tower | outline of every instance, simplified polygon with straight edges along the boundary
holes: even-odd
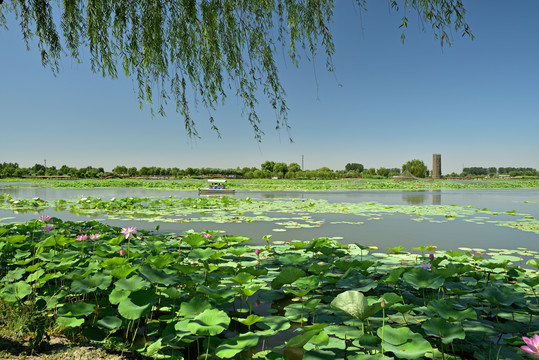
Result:
[[[432,178],[435,179],[440,179],[441,177],[441,154],[433,154],[433,159]]]

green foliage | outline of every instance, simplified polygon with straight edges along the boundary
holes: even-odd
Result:
[[[421,255],[398,250],[390,254],[372,253],[365,246],[347,246],[327,238],[281,245],[270,244],[256,257],[253,248],[245,244],[248,238],[212,232],[210,237],[192,231],[182,234],[151,234],[140,230],[130,241],[130,257],[118,253],[124,243],[116,244],[121,229],[95,221],[73,222],[54,218],[55,232],[66,234],[61,237],[40,232],[29,237],[25,234],[42,220],[0,226],[1,267],[5,269],[0,281],[0,327],[4,334],[32,337],[35,348],[45,338],[52,325],[76,338],[80,336],[99,346],[118,347],[156,358],[179,357],[233,357],[249,349],[260,358],[269,351],[277,353],[282,345],[304,351],[307,358],[345,350],[352,359],[367,355],[413,359],[427,357],[436,352],[436,357],[485,358],[498,345],[494,342],[508,331],[520,337],[539,327],[536,293],[532,287],[537,283],[536,269],[522,268],[511,263],[521,261],[505,249],[499,254],[492,252],[481,261],[469,253],[437,251],[431,247],[417,247],[415,251],[432,251],[435,257],[429,270],[419,268],[417,260]],[[507,358],[518,358],[521,353],[519,341],[513,339],[501,348]],[[260,349],[260,338],[276,335],[283,340],[272,349]],[[74,241],[75,234],[91,232],[103,234],[100,238]],[[118,264],[134,270],[123,277],[114,276]],[[139,334],[148,340],[147,346],[140,346],[134,340]],[[259,306],[242,307],[247,297]],[[299,332],[288,330],[294,322],[299,324]],[[182,240],[196,238],[195,247]],[[132,206],[134,201],[124,201],[124,206]],[[203,346],[190,346],[191,341]]]
[[[260,139],[263,133],[256,108],[260,92],[265,94],[269,103],[277,112],[276,128],[287,127],[287,106],[275,59],[281,47],[287,52],[292,63],[299,65],[299,53],[305,50],[314,58],[320,52],[325,53],[327,70],[333,71],[332,57],[335,50],[331,28],[336,0],[312,2],[279,0],[275,1],[254,0],[248,1],[223,0],[218,3],[203,1],[136,1],[130,2],[106,0],[102,1],[34,2],[10,2],[10,6],[0,6],[0,27],[7,27],[6,13],[12,13],[20,25],[25,44],[30,47],[30,39],[35,38],[43,66],[49,66],[55,74],[60,71],[60,60],[65,53],[77,61],[87,58],[85,49],[89,51],[90,66],[93,72],[114,79],[123,72],[125,76],[136,78],[139,106],[157,101],[159,115],[165,116],[165,106],[169,100],[176,104],[176,111],[183,119],[187,133],[191,136],[198,135],[191,113],[189,98],[198,99],[210,111],[209,122],[212,128],[218,132],[211,111],[232,92],[243,104],[244,112],[253,129],[255,138]],[[465,9],[460,0],[426,1],[402,1],[392,0],[391,5],[398,13],[400,4],[406,9],[405,14],[415,13],[421,23],[430,24],[435,37],[441,39],[441,44],[450,43],[452,30],[472,37],[465,19]],[[402,19],[403,39],[408,20],[405,15]],[[366,9],[366,0],[357,0],[358,7]],[[149,106],[153,115],[155,106]]]
[[[345,171],[349,172],[352,171],[357,173],[358,174],[359,174],[364,170],[364,166],[362,164],[356,163],[347,163],[345,166]]]
[[[415,177],[420,178],[424,178],[428,176],[428,171],[427,167],[422,160],[414,159],[402,165],[402,172],[408,171]]]

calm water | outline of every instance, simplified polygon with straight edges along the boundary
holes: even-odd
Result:
[[[122,226],[135,226],[153,231],[158,224],[161,232],[181,232],[191,229],[198,231],[205,230],[223,230],[230,234],[244,235],[253,238],[253,244],[262,244],[264,235],[271,234],[274,241],[309,240],[319,237],[340,237],[343,243],[353,243],[358,242],[365,245],[374,245],[382,249],[401,245],[409,248],[425,245],[435,245],[442,249],[456,249],[460,247],[483,248],[506,248],[510,249],[523,248],[539,251],[539,235],[493,224],[475,224],[458,219],[445,223],[417,222],[410,220],[410,216],[401,214],[388,214],[371,220],[356,215],[336,214],[310,214],[314,220],[324,222],[322,226],[314,228],[287,229],[284,233],[274,231],[277,226],[272,222],[235,223],[217,224],[212,222],[166,223],[125,220],[111,220],[102,215],[97,218],[113,225]],[[325,199],[330,202],[345,202],[349,203],[376,202],[391,205],[451,205],[470,206],[501,212],[512,210],[532,216],[539,220],[539,190],[503,189],[505,190],[452,190],[430,191],[385,191],[279,192],[238,192],[235,197],[242,198],[250,197],[257,200],[291,199],[296,198]],[[75,200],[84,197],[93,197],[105,199],[135,196],[139,197],[164,198],[172,196],[179,198],[199,196],[193,191],[178,191],[146,189],[61,189],[18,187],[11,187],[7,184],[0,184],[0,193],[7,193],[16,198],[28,198],[38,197],[49,201],[58,199]],[[3,222],[24,221],[36,218],[36,213],[15,214],[6,210],[0,210],[0,219],[4,218]],[[89,217],[75,215],[68,212],[56,212],[49,209],[43,212],[67,220],[85,220]],[[330,224],[336,221],[365,222],[360,225],[338,224]],[[501,214],[495,220],[515,220],[515,218]],[[274,216],[284,217],[282,213]]]

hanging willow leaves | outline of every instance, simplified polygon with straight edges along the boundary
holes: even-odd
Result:
[[[311,59],[317,55],[319,48],[325,53],[327,70],[334,71],[332,58],[335,48],[330,27],[332,23],[336,0],[252,0],[248,1],[232,0],[102,0],[24,1],[0,2],[0,28],[7,29],[8,13],[12,13],[20,25],[22,34],[28,48],[35,37],[43,66],[49,67],[56,75],[60,70],[60,60],[65,54],[80,62],[88,51],[92,71],[106,77],[117,78],[119,72],[136,79],[139,106],[149,103],[152,117],[156,108],[159,115],[165,116],[165,107],[170,101],[175,104],[177,113],[182,116],[188,136],[198,136],[190,105],[201,103],[208,110],[210,127],[220,134],[211,112],[231,93],[242,100],[243,112],[253,129],[255,138],[260,141],[263,132],[257,110],[259,97],[262,92],[276,113],[276,128],[288,129],[286,95],[279,76],[275,58],[278,47],[288,52],[291,62],[298,66],[301,52]],[[465,11],[461,0],[392,0],[388,3],[395,11],[404,12],[401,25],[403,41],[409,14],[417,14],[422,24],[431,25],[435,38],[450,45],[452,29],[466,36],[473,37],[464,19]],[[361,11],[366,9],[366,0],[354,0]]]

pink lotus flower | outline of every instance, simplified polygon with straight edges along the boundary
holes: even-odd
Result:
[[[526,345],[522,346],[521,345],[521,349],[529,353],[534,355],[535,357],[539,357],[539,335],[534,333],[533,337],[529,338],[524,336],[522,338]]]
[[[125,252],[122,248],[119,253],[121,257],[122,256],[125,255]]]
[[[429,257],[430,261],[433,261],[434,259],[434,254],[431,253],[430,255],[429,253]]]
[[[49,231],[53,230],[54,227],[51,225],[45,225],[43,229],[45,232],[49,232]]]
[[[39,217],[38,220],[41,221],[45,222],[50,220],[50,216],[48,215],[43,215]]]
[[[100,238],[101,238],[101,234],[92,234],[88,237],[92,240],[96,240]]]
[[[385,299],[382,299],[381,302],[381,307],[384,308],[386,307],[386,304]]]
[[[202,235],[206,238],[210,238],[212,235],[208,233],[206,233]]]
[[[259,256],[260,252],[260,249],[256,248],[258,249],[254,249],[256,250],[254,251],[257,256]]]
[[[423,263],[419,266],[422,268],[427,270],[431,268],[432,265],[429,263]]]
[[[79,235],[76,237],[76,241],[82,241],[87,239],[88,237],[88,235],[86,234],[81,234],[83,235]]]
[[[137,234],[136,227],[128,227],[126,228],[122,228],[121,234],[125,235],[125,239],[128,239],[133,237],[133,234]]]

